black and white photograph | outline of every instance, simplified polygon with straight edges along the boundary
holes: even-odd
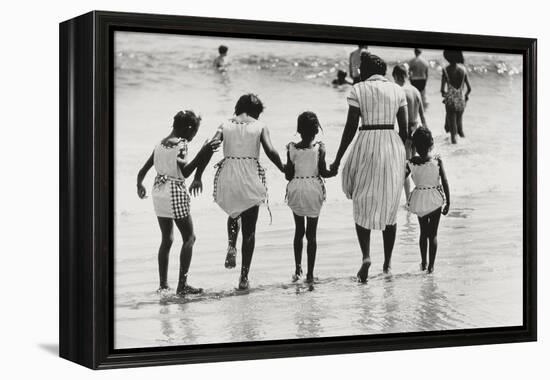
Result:
[[[114,32],[114,349],[180,346],[523,326],[523,84],[523,57],[519,54],[403,46],[383,46],[370,43],[345,44],[126,31]]]

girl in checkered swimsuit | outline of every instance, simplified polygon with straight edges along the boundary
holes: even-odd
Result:
[[[241,218],[242,238],[242,258],[241,273],[238,288],[243,291],[249,288],[248,274],[251,263],[255,245],[255,232],[259,206],[267,201],[267,189],[264,168],[259,164],[260,145],[265,153],[281,172],[284,172],[284,167],[278,153],[272,145],[268,129],[264,124],[257,120],[263,111],[263,105],[260,99],[254,94],[247,94],[240,97],[235,107],[235,116],[220,126],[213,139],[223,139],[224,159],[216,165],[217,169],[214,182],[214,200],[229,216],[228,226],[237,219]],[[204,168],[198,168],[192,190],[197,186],[201,186],[200,177]],[[228,256],[232,255],[229,250]]]
[[[418,154],[406,162],[406,176],[411,175],[416,187],[412,192],[408,200],[408,207],[411,212],[417,214],[420,227],[420,236],[419,243],[421,255],[421,271],[428,269],[428,273],[433,272],[435,259],[437,251],[437,232],[441,214],[447,215],[450,204],[450,192],[442,161],[439,156],[431,156],[430,152],[433,146],[433,140],[431,132],[426,127],[418,127],[412,138],[412,142]],[[427,260],[428,245],[429,243],[429,264]]]
[[[298,116],[297,131],[301,136],[301,141],[297,143],[292,142],[287,145],[287,169],[286,177],[288,181],[286,198],[287,203],[293,213],[295,224],[294,246],[295,272],[291,281],[296,282],[300,280],[303,272],[301,267],[304,234],[307,239],[307,267],[306,282],[312,284],[314,280],[313,273],[317,248],[316,237],[319,213],[326,196],[323,178],[333,177],[335,173],[330,173],[326,167],[325,156],[326,152],[323,142],[313,142],[320,128],[320,124],[314,112],[304,112]]]
[[[191,260],[195,238],[190,210],[190,197],[185,185],[185,178],[189,176],[199,164],[208,161],[213,153],[220,145],[220,141],[213,140],[206,142],[198,154],[191,162],[187,162],[188,143],[192,141],[198,130],[201,119],[191,111],[180,112],[174,118],[172,132],[157,145],[151,155],[138,174],[137,181],[137,193],[140,198],[146,198],[146,190],[142,183],[148,171],[154,166],[157,173],[152,190],[154,207],[161,232],[161,242],[158,253],[160,285],[159,291],[169,290],[167,278],[169,253],[173,240],[173,224],[177,226],[181,234],[183,242],[180,255],[180,263],[179,280],[176,293],[180,295],[201,293],[202,289],[193,287],[187,284],[187,276]]]

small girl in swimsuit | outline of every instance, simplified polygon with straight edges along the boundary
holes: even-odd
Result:
[[[434,269],[434,264],[437,251],[437,232],[441,214],[447,215],[450,205],[450,193],[446,175],[441,158],[430,154],[434,144],[431,132],[426,127],[418,127],[412,138],[412,142],[418,154],[406,162],[406,176],[411,175],[416,187],[412,192],[408,200],[408,207],[411,212],[417,214],[420,227],[420,237],[419,242],[421,257],[421,271],[427,270],[431,274]],[[429,263],[427,260],[428,242],[429,244]]]
[[[443,54],[445,58],[450,64],[442,70],[441,91],[446,110],[445,130],[451,133],[451,142],[456,145],[456,133],[461,137],[465,137],[462,123],[463,115],[471,90],[466,68],[464,66],[464,58],[461,50],[445,50]],[[463,88],[465,84],[468,90],[463,95]]]
[[[190,197],[185,184],[185,178],[189,177],[198,165],[208,161],[221,142],[217,140],[207,141],[193,160],[187,162],[188,145],[193,139],[199,129],[201,118],[192,111],[180,111],[175,115],[171,133],[158,144],[138,174],[137,179],[137,194],[142,199],[146,198],[146,190],[143,185],[143,181],[148,171],[154,166],[157,172],[154,182],[152,193],[154,207],[161,232],[161,242],[158,253],[159,276],[160,282],[159,291],[166,291],[170,289],[167,280],[169,253],[173,240],[173,225],[175,224],[180,232],[183,242],[180,254],[180,262],[179,279],[176,294],[180,295],[201,293],[202,289],[188,285],[187,280],[195,238],[190,210]]]
[[[292,142],[287,145],[287,162],[285,175],[289,182],[287,186],[287,203],[293,213],[295,224],[294,246],[295,272],[292,278],[293,283],[299,281],[303,273],[301,264],[304,234],[307,239],[307,267],[306,282],[310,284],[314,281],[313,273],[317,248],[316,237],[318,219],[322,205],[326,197],[326,193],[323,178],[331,177],[336,174],[327,170],[325,158],[326,152],[323,142],[314,142],[315,137],[319,131],[320,124],[314,112],[305,112],[299,115],[297,125],[297,131],[301,136],[301,141],[296,143]]]

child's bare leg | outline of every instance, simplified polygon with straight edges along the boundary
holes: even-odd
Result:
[[[307,271],[306,280],[309,282],[313,282],[314,278],[314,268],[316,256],[317,247],[316,236],[318,221],[318,217],[314,218],[308,217],[307,220],[306,236],[307,240]]]
[[[429,236],[429,256],[428,273],[432,273],[434,269],[434,265],[437,252],[437,244],[438,246],[437,235],[438,229],[441,213],[441,208],[439,208],[429,215],[429,223],[428,228],[429,228],[428,232]]]
[[[255,232],[259,209],[259,206],[255,206],[241,213],[242,231],[242,235],[243,239],[242,244],[242,255],[241,276],[239,284],[239,289],[247,289],[249,285],[248,282],[248,274],[250,267],[255,246]]]
[[[391,267],[391,259],[396,237],[396,230],[397,224],[387,225],[383,232],[384,258],[383,272],[388,273]]]
[[[169,254],[173,241],[173,222],[171,218],[157,217],[161,233],[162,238],[158,253],[159,282],[159,290],[165,289],[169,288],[167,279],[169,259]]]
[[[370,253],[370,237],[371,231],[356,224],[356,231],[359,243],[362,253],[362,264],[359,271],[358,270],[357,276],[360,282],[366,282],[368,278],[368,272],[371,264]]]
[[[295,266],[295,273],[292,277],[293,281],[298,281],[302,273],[302,266],[301,268],[303,245],[303,240],[305,233],[305,218],[297,215],[293,213],[295,225],[295,231],[293,245],[294,250]]]
[[[225,262],[225,267],[229,269],[236,267],[236,246],[238,235],[240,228],[240,217],[234,218],[228,217],[227,222],[228,246]]]
[[[180,253],[180,264],[179,279],[177,291],[177,294],[199,293],[203,290],[199,288],[194,288],[187,284],[187,277],[192,257],[192,252],[196,237],[195,237],[192,219],[190,215],[189,215],[184,218],[175,220],[175,223],[179,230],[182,237],[183,244]]]
[[[429,226],[429,216],[427,215],[422,217],[418,217],[420,228],[420,232],[419,243],[421,258],[421,269],[422,271],[426,270],[427,266],[427,252],[428,248]]]

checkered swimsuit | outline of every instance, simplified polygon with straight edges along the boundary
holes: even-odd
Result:
[[[185,156],[187,153],[187,142],[182,139],[176,146],[170,147],[159,147],[159,156],[155,157],[156,165],[162,166],[161,171],[164,174],[157,174],[153,187],[153,197],[157,196],[155,207],[158,216],[180,219],[187,217],[190,213],[190,197],[183,178],[177,167],[177,154]]]

